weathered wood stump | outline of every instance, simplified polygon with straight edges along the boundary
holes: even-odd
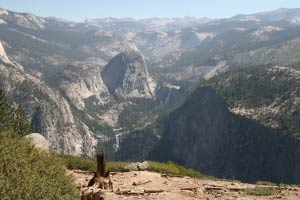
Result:
[[[96,183],[98,186],[98,188],[107,190],[108,189],[113,189],[113,184],[109,175],[109,171],[106,171],[106,165],[104,161],[104,155],[103,153],[99,153],[98,155],[97,153],[97,170],[94,174],[94,177],[89,181],[88,186],[89,187],[94,186]]]
[[[104,200],[104,194],[102,190],[113,190],[113,184],[111,180],[109,171],[106,171],[106,165],[104,159],[104,155],[103,153],[99,153],[96,155],[97,159],[97,170],[94,174],[93,178],[89,181],[87,190],[81,192],[81,200]]]

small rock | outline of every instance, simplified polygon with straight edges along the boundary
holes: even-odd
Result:
[[[132,163],[122,168],[126,171],[141,171],[145,170],[149,168],[149,164],[148,162],[144,162],[142,163],[138,162],[136,163]]]
[[[145,162],[141,163],[137,163],[138,170],[140,171],[147,170],[149,167],[149,163],[148,162]]]

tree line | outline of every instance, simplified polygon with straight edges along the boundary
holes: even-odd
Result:
[[[28,134],[31,132],[30,123],[26,115],[24,108],[21,103],[17,104],[12,104],[14,103],[9,102],[5,95],[4,91],[0,89],[0,133],[8,133],[15,134],[18,136],[23,136]]]

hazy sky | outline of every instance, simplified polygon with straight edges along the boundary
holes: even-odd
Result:
[[[300,0],[0,0],[0,7],[10,10],[20,12],[27,12],[35,14],[39,16],[51,16],[74,20],[81,21],[87,18],[93,18],[114,17],[118,18],[123,17],[139,18],[158,17],[180,17],[189,16],[202,17],[219,18],[230,17],[239,13],[248,14],[261,11],[271,10],[284,7],[287,8],[296,8],[300,7]]]

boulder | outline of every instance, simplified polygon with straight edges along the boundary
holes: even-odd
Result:
[[[25,136],[25,138],[29,139],[32,144],[37,148],[43,151],[48,152],[49,152],[49,145],[47,139],[42,135],[38,133],[32,133],[30,134]]]
[[[140,171],[147,170],[149,167],[149,163],[145,161],[145,162],[140,163],[140,162],[133,163],[129,164],[122,168],[126,171]]]

